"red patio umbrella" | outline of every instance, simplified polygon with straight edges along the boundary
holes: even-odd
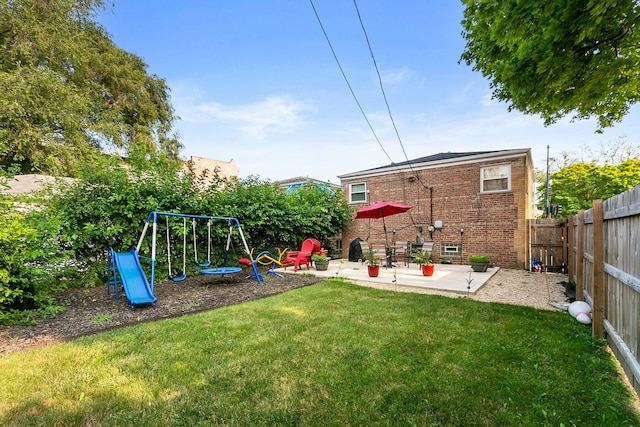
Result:
[[[405,212],[414,207],[413,206],[395,202],[381,201],[360,209],[356,213],[356,219],[364,218],[383,219],[383,228],[385,236],[385,244],[387,248],[389,248],[387,234],[386,225],[384,221],[385,217]]]

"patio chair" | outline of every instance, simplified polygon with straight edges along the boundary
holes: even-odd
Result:
[[[360,245],[362,256],[361,261],[364,261],[370,249],[370,246],[368,242],[363,240],[362,239],[359,243]]]
[[[431,241],[426,241],[420,245],[412,245],[412,247],[416,249],[415,250],[428,253],[430,255],[432,255],[435,242]]]
[[[397,241],[393,247],[392,256],[392,261],[397,262],[402,259],[404,265],[408,266],[411,259],[410,245],[409,241]]]
[[[301,265],[305,265],[308,271],[311,256],[315,245],[314,240],[316,239],[306,239],[302,244],[300,251],[287,251],[285,258],[282,262],[285,271],[287,266],[288,265],[293,264],[295,273],[299,269]]]
[[[321,242],[316,239],[312,238],[307,239],[310,240],[314,243],[313,244],[312,255],[318,254],[319,255],[328,255],[328,250],[324,248],[321,247]]]
[[[373,251],[375,258],[379,259],[381,264],[386,266],[387,255],[386,252],[386,248],[384,244],[371,244],[365,241],[360,241],[360,246],[362,251],[363,261],[369,252]]]
[[[370,244],[370,250],[372,250],[374,254],[374,257],[379,259],[381,264],[386,266],[387,264],[386,259],[387,261],[387,255],[386,246],[383,244]]]

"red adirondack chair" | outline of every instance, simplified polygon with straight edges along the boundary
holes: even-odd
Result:
[[[309,270],[309,265],[311,256],[313,252],[315,244],[314,241],[316,239],[306,239],[302,244],[300,251],[288,251],[285,258],[282,262],[285,270],[287,265],[293,263],[295,273],[301,265],[305,265]]]
[[[313,247],[312,251],[312,255],[316,254],[321,255],[328,255],[328,250],[325,249],[321,247],[321,242],[316,239],[312,238],[307,239],[313,241],[314,246]]]

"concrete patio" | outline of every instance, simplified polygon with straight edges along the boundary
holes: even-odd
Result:
[[[391,268],[380,267],[379,275],[375,278],[369,277],[366,263],[352,262],[343,259],[341,260],[331,260],[327,271],[319,271],[312,267],[309,271],[304,266],[294,274],[312,274],[318,277],[337,278],[344,278],[356,283],[361,282],[412,287],[459,293],[475,293],[500,269],[497,267],[489,268],[487,272],[481,273],[472,272],[471,265],[436,264],[433,276],[428,277],[423,275],[420,268],[415,264],[410,264],[409,268],[399,263]],[[288,267],[285,272],[293,274],[293,267]],[[280,268],[275,272],[284,272],[284,269]],[[468,288],[470,278],[470,287]]]

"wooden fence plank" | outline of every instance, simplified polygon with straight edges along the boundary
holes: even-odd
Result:
[[[603,209],[602,200],[598,199],[593,202],[593,296],[593,304],[592,308],[593,318],[593,335],[598,338],[604,338],[604,320],[605,316],[604,309],[604,251],[603,228]]]
[[[567,265],[568,269],[568,276],[570,280],[575,280],[575,243],[574,217],[572,215],[568,220],[568,231],[567,235],[568,255]]]
[[[583,280],[584,268],[584,210],[580,210],[578,213],[577,238],[577,242],[576,265],[576,300],[583,300],[584,278]]]
[[[562,271],[566,268],[567,258],[565,241],[566,223],[566,219],[549,218],[544,219],[533,219],[529,220],[529,226],[530,234],[528,247],[529,251],[528,257],[530,262],[534,258],[538,259],[548,268],[555,270]]]
[[[612,265],[605,263],[604,268],[604,272],[611,276],[632,289],[636,292],[640,293],[640,278],[635,277],[619,269]]]
[[[640,393],[640,196],[640,184],[633,189],[605,201],[594,201],[592,210],[581,211],[569,221],[569,265],[571,277],[576,277],[576,298],[588,302],[592,307],[594,336],[606,338],[608,343],[636,391]]]

